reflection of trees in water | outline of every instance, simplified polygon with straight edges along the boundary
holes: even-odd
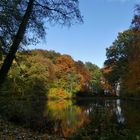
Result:
[[[132,129],[132,130],[134,134],[138,134],[140,138],[140,112],[139,101],[123,101],[125,102],[121,104],[122,108],[125,118],[126,121],[125,121],[128,128],[131,129]]]
[[[90,124],[81,129],[77,130],[77,131],[75,134],[71,135],[70,139],[83,139],[81,140],[86,139],[93,140],[91,139],[101,140],[99,139],[110,140],[114,139],[117,140],[136,139],[139,135],[140,129],[136,129],[139,130],[138,132],[134,134],[126,125],[127,118],[123,118],[127,116],[124,114],[124,110],[122,108],[122,104],[124,104],[124,102],[121,103],[120,100],[94,100],[93,103],[91,103],[89,107],[86,111],[89,116],[91,120]],[[127,108],[126,111],[127,113]],[[137,125],[138,127],[138,124]]]
[[[68,137],[71,133],[75,132],[78,128],[80,128],[85,124],[89,123],[89,118],[85,111],[85,109],[78,107],[80,106],[73,105],[72,101],[70,100],[55,100],[53,101],[48,101],[47,106],[47,108],[45,112],[44,111],[44,115],[49,117],[49,118],[53,119],[55,123],[54,126],[54,133],[62,137]]]
[[[43,113],[45,109],[46,100],[46,96],[43,89],[45,89],[45,86],[42,81],[38,79],[34,79],[33,86],[32,84],[32,89],[34,89],[34,92],[27,93],[27,95],[25,92],[25,95],[21,96],[18,97],[11,94],[7,93],[9,95],[4,95],[0,100],[0,115],[4,118],[10,121],[16,123],[14,124],[22,126],[26,128],[30,128],[36,131],[40,131],[44,130],[41,128],[45,127],[45,123],[49,122],[48,121],[47,118],[44,118]],[[40,83],[42,91],[38,92],[38,90],[36,89]]]
[[[138,103],[134,103],[117,100],[108,100],[98,99],[90,101],[87,100],[83,101],[74,102],[74,103],[70,100],[61,100],[47,101],[41,98],[45,98],[43,92],[40,99],[40,93],[34,93],[31,97],[25,100],[1,100],[0,105],[0,110],[2,115],[5,116],[10,120],[25,127],[30,128],[38,132],[42,132],[44,134],[48,133],[55,136],[60,137],[68,137],[72,135],[70,139],[76,139],[80,140],[80,138],[86,138],[99,140],[101,139],[108,140],[117,139],[121,140],[132,139],[133,137],[140,136],[140,108],[138,107]]]
[[[120,123],[122,123],[123,124],[125,120],[124,117],[121,107],[121,104],[120,99],[116,99],[118,100],[94,100],[85,111],[87,114],[88,116],[92,111],[93,113],[94,109],[98,109],[96,108],[101,109],[105,108],[110,112],[110,116],[112,114],[113,116],[114,114],[117,119],[117,122]]]

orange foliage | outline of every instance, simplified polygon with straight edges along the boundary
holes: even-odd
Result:
[[[62,55],[56,59],[56,65],[58,68],[58,69],[66,72],[72,70],[70,69],[74,67],[74,60],[68,55]]]
[[[76,72],[79,74],[80,78],[81,91],[84,91],[82,92],[87,91],[88,91],[88,85],[91,79],[91,77],[90,73],[87,69],[83,63],[84,62],[79,61],[77,62],[75,62]]]
[[[101,86],[104,90],[108,90],[109,92],[113,93],[113,88],[111,84],[109,83],[105,77],[102,77],[101,80]],[[103,69],[102,67],[102,71],[103,75],[105,75],[111,72],[112,70],[113,69],[109,66],[105,65]]]
[[[107,65],[106,64],[102,70],[103,74],[107,74],[111,72],[112,70],[113,69],[109,66]]]
[[[138,57],[137,59],[137,57],[134,59],[129,61],[129,67],[128,72],[125,77],[125,81],[124,82],[127,87],[128,91],[132,93],[136,93],[140,92],[140,58]]]
[[[101,85],[102,89],[109,91],[111,93],[113,93],[113,88],[111,84],[103,77],[101,79]]]
[[[125,75],[124,81],[123,81],[125,86],[127,90],[127,92],[136,94],[140,92],[140,31],[135,30],[137,31],[134,32],[135,38],[135,39],[131,44],[129,47],[130,50],[128,58],[128,70],[126,74]]]

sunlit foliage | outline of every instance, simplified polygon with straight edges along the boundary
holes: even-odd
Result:
[[[106,49],[106,53],[107,59],[104,64],[105,64],[105,67],[108,67],[109,72],[104,72],[104,75],[106,79],[114,89],[115,90],[116,83],[120,82],[119,83],[121,84],[121,91],[122,95],[135,96],[139,96],[140,88],[140,73],[139,75],[140,67],[140,22],[140,5],[137,5],[136,8],[136,12],[132,21],[132,25],[131,28],[121,33],[119,33],[117,38],[110,47]]]
[[[76,93],[81,92],[90,92],[95,93],[100,86],[100,81],[101,73],[99,68],[91,63],[88,63],[84,64],[83,62],[79,61],[78,62],[74,61],[72,57],[68,55],[62,55],[53,51],[36,50],[32,50],[30,51],[22,51],[18,52],[17,56],[9,73],[6,81],[1,90],[4,93],[9,93],[9,92],[13,95],[26,96],[24,95],[29,96],[35,93],[45,93],[46,97],[55,99],[66,98],[71,98],[76,96]],[[92,70],[88,65],[88,64],[92,65]]]

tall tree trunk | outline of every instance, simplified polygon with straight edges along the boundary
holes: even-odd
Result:
[[[34,0],[30,0],[27,7],[26,11],[23,17],[22,21],[20,25],[17,33],[10,48],[9,52],[6,57],[4,61],[0,70],[0,86],[2,85],[7,75],[9,70],[12,65],[12,63],[15,57],[16,53],[23,38],[25,33],[26,29],[31,13],[32,13],[33,5]]]

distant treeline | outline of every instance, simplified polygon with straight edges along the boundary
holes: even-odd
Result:
[[[75,97],[77,93],[81,93],[79,94],[85,93],[96,94],[101,92],[102,91],[101,82],[102,73],[99,67],[96,65],[89,62],[84,63],[81,61],[74,61],[71,56],[67,55],[63,55],[54,51],[40,50],[30,50],[28,51],[19,51],[9,72],[7,79],[4,84],[1,90],[4,94],[9,93],[15,95],[23,96],[25,95],[29,96],[33,94],[33,93],[37,93],[41,95],[41,93],[45,93],[48,98],[68,98]]]

